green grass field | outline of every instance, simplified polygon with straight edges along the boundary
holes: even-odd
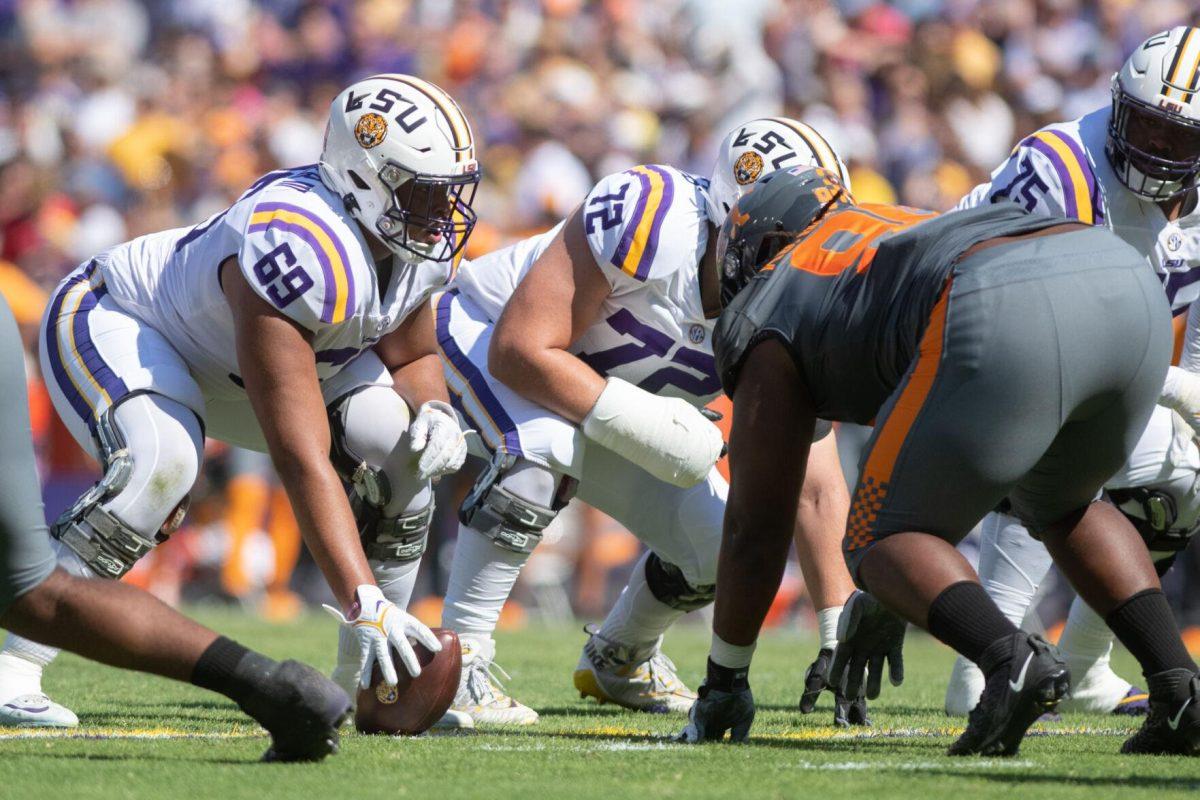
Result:
[[[304,800],[369,797],[522,799],[643,797],[648,798],[923,798],[1049,797],[1195,797],[1200,787],[1200,759],[1120,757],[1116,750],[1134,724],[1115,717],[1067,715],[1061,723],[1037,726],[1015,759],[951,759],[943,752],[961,724],[941,714],[942,694],[951,652],[925,636],[912,635],[906,650],[908,681],[873,704],[874,729],[849,733],[832,728],[829,700],[807,717],[794,712],[800,675],[815,652],[813,642],[776,632],[759,646],[752,677],[759,713],[749,745],[678,746],[669,739],[681,726],[681,718],[635,714],[578,699],[570,679],[583,637],[574,630],[536,629],[499,636],[500,663],[512,673],[511,693],[541,711],[542,721],[534,728],[408,739],[343,735],[341,754],[315,765],[266,765],[254,763],[267,744],[265,737],[223,698],[165,680],[113,670],[64,655],[47,676],[47,690],[80,713],[82,727],[65,735],[0,730],[0,798],[239,798],[288,797]],[[335,626],[325,615],[310,615],[294,625],[272,626],[234,613],[205,611],[199,616],[216,628],[277,657],[299,657],[327,670],[332,666]],[[699,682],[708,638],[695,626],[668,637],[668,650],[691,685]],[[1119,668],[1133,675],[1128,657],[1120,658]]]

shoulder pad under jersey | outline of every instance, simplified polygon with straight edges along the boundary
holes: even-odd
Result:
[[[1093,166],[1075,128],[1064,125],[1054,125],[1042,129],[1022,140],[1004,164],[994,172],[990,181],[974,191],[960,204],[960,208],[991,202],[1015,202],[1027,211],[1078,220],[1087,224],[1100,224],[1104,218],[1103,200]]]
[[[673,168],[659,165],[643,165],[605,177],[593,188],[583,205],[583,224],[591,252],[613,288],[663,279],[682,268],[693,269],[707,242],[707,218],[702,187],[703,181]]]
[[[365,264],[366,256],[347,216],[331,208],[317,193],[302,193],[294,189],[275,185],[255,196],[239,254],[239,262],[245,279],[260,296],[291,319],[312,331],[339,324],[356,313],[361,291],[361,277],[369,271]]]

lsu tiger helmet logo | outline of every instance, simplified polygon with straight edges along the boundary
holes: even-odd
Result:
[[[738,158],[734,166],[734,176],[737,183],[742,186],[754,183],[762,173],[763,165],[763,159],[756,151],[746,151]]]
[[[355,140],[366,150],[377,146],[382,143],[387,134],[387,123],[384,117],[374,112],[362,115],[356,124],[354,130]]]

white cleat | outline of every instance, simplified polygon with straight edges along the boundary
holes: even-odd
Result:
[[[679,679],[674,663],[660,650],[661,639],[648,645],[638,646],[625,645],[608,640],[590,627],[585,629],[590,635],[584,646],[574,677],[574,684],[582,697],[592,696],[601,703],[610,702],[633,710],[654,713],[687,713],[698,696]]]
[[[449,712],[437,725],[441,729],[451,728],[454,721],[461,721],[461,715],[465,715],[472,724],[464,727],[503,725],[532,725],[539,720],[537,712],[512,698],[505,693],[495,673],[497,671],[507,679],[508,675],[493,660],[495,644],[489,641],[485,646],[465,638],[461,640],[463,669],[457,694]]]
[[[472,718],[468,713],[450,708],[432,727],[433,731],[448,732],[470,730],[474,729],[474,722]]]
[[[41,692],[17,696],[0,705],[0,727],[74,728],[80,724],[77,716],[69,709],[53,701]]]

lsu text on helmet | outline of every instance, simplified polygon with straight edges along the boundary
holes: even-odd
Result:
[[[782,117],[754,119],[732,130],[721,143],[710,181],[707,213],[714,224],[720,226],[737,199],[758,179],[779,169],[806,166],[824,168],[837,174],[843,186],[851,187],[846,166],[825,138],[813,128],[799,121]]]
[[[440,88],[416,77],[400,74],[379,74],[346,87],[332,102],[319,166],[323,182],[341,197],[351,215],[406,263],[451,260],[462,250],[477,220],[471,203],[481,175],[470,125],[456,102]]]

